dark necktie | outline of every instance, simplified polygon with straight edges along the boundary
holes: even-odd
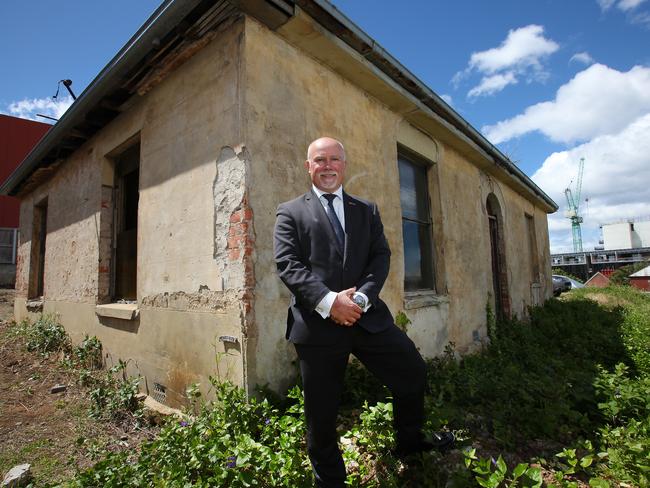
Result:
[[[345,234],[340,221],[339,220],[334,209],[333,202],[337,195],[331,194],[323,194],[323,197],[327,199],[328,203],[328,210],[327,215],[334,230],[339,248],[342,254],[344,250]]]

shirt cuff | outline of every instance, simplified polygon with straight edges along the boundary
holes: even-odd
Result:
[[[359,295],[363,297],[365,300],[366,305],[364,309],[363,310],[364,313],[367,312],[367,311],[372,305],[369,301],[368,297],[363,293],[361,292],[355,292],[355,295]]]
[[[329,317],[332,306],[336,298],[337,293],[330,291],[323,298],[318,304],[315,309],[324,319]]]

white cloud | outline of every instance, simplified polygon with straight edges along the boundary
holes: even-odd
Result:
[[[617,8],[622,11],[627,11],[632,10],[636,8],[641,4],[645,2],[647,0],[620,0],[617,5]]]
[[[597,0],[598,3],[602,11],[607,11],[615,5],[620,11],[626,12],[635,9],[647,0]]]
[[[611,9],[615,5],[617,9],[624,13],[628,22],[646,27],[650,27],[650,12],[646,10],[644,11],[639,11],[638,7],[647,1],[645,0],[597,0],[598,3],[602,11],[605,12]]]
[[[650,112],[639,117],[617,133],[597,137],[590,141],[568,150],[551,154],[531,178],[560,205],[560,210],[549,217],[549,229],[551,236],[552,252],[565,252],[572,251],[570,221],[563,215],[566,208],[565,189],[576,175],[580,157],[585,157],[585,165],[581,203],[582,213],[584,217],[583,230],[584,249],[592,249],[597,243],[599,233],[598,224],[619,219],[650,214],[650,123]],[[585,205],[585,197],[589,198],[588,206]]]
[[[491,76],[485,77],[481,80],[480,84],[471,89],[468,93],[468,97],[473,97],[493,94],[502,90],[507,86],[511,84],[516,84],[517,80],[515,74],[512,72],[507,72],[503,74],[496,74]]]
[[[469,96],[489,95],[502,90],[508,85],[517,83],[520,77],[525,78],[527,82],[536,81],[543,81],[547,76],[542,63],[545,58],[559,49],[559,45],[553,41],[544,37],[544,27],[532,24],[515,30],[510,30],[506,38],[499,47],[473,53],[466,69],[455,74],[451,81],[456,88],[461,81],[475,72],[483,75],[481,83],[470,90]]]
[[[632,16],[631,21],[634,24],[640,24],[647,27],[650,26],[650,12],[641,12]]]
[[[650,67],[636,66],[626,72],[621,72],[600,64],[595,64],[576,74],[576,76],[557,90],[555,100],[542,102],[529,107],[522,113],[516,116],[482,128],[488,139],[497,144],[534,131],[539,131],[554,141],[568,143],[578,141],[585,141],[597,136],[616,132],[621,130],[638,117],[650,111]]]
[[[494,48],[472,54],[468,67],[488,74],[516,67],[540,66],[540,59],[553,53],[559,48],[558,44],[551,40],[547,39],[543,36],[544,27],[532,24],[518,29],[510,30],[506,39],[498,48]]]
[[[616,2],[616,0],[597,0],[598,3],[601,9],[601,10],[606,11],[610,9]]]
[[[588,52],[580,52],[575,54],[570,58],[569,63],[574,62],[578,62],[587,65],[593,64],[595,61],[592,57]]]
[[[22,118],[44,122],[48,120],[36,116],[37,113],[50,116],[59,119],[73,103],[73,99],[68,96],[60,97],[55,100],[50,98],[34,99],[25,99],[11,103],[4,109],[0,111],[6,114]]]

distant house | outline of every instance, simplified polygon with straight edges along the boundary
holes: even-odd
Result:
[[[629,276],[630,285],[643,291],[650,291],[650,266],[648,266],[634,273]]]
[[[584,284],[585,287],[591,287],[604,288],[610,285],[610,278],[601,272],[597,272],[587,280]]]
[[[505,156],[445,102],[325,0],[181,1],[167,0],[102,71],[0,190],[22,198],[16,310],[18,320],[36,311],[57,313],[75,341],[87,334],[99,336],[109,356],[130,359],[129,368],[143,376],[143,387],[167,404],[179,403],[188,384],[199,381],[205,389],[210,374],[229,378],[248,389],[261,384],[283,389],[294,373],[294,352],[284,339],[289,293],[276,276],[272,243],[276,205],[306,192],[310,183],[303,165],[308,142],[324,134],[342,139],[348,155],[346,191],[378,202],[392,254],[391,272],[381,295],[395,314],[402,310],[410,320],[408,332],[425,356],[433,357],[452,341],[461,352],[477,347],[486,334],[486,305],[502,316],[522,316],[552,295],[547,216],[558,206]]]
[[[51,125],[6,115],[0,113],[0,184],[6,181],[9,176],[18,166],[34,146],[51,127]],[[15,281],[20,203],[18,198],[4,195],[0,195],[0,286],[13,286]]]

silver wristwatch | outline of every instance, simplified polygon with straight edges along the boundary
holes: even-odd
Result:
[[[359,293],[355,293],[352,298],[352,301],[362,309],[362,311],[365,310],[367,303],[366,299],[360,294]]]

